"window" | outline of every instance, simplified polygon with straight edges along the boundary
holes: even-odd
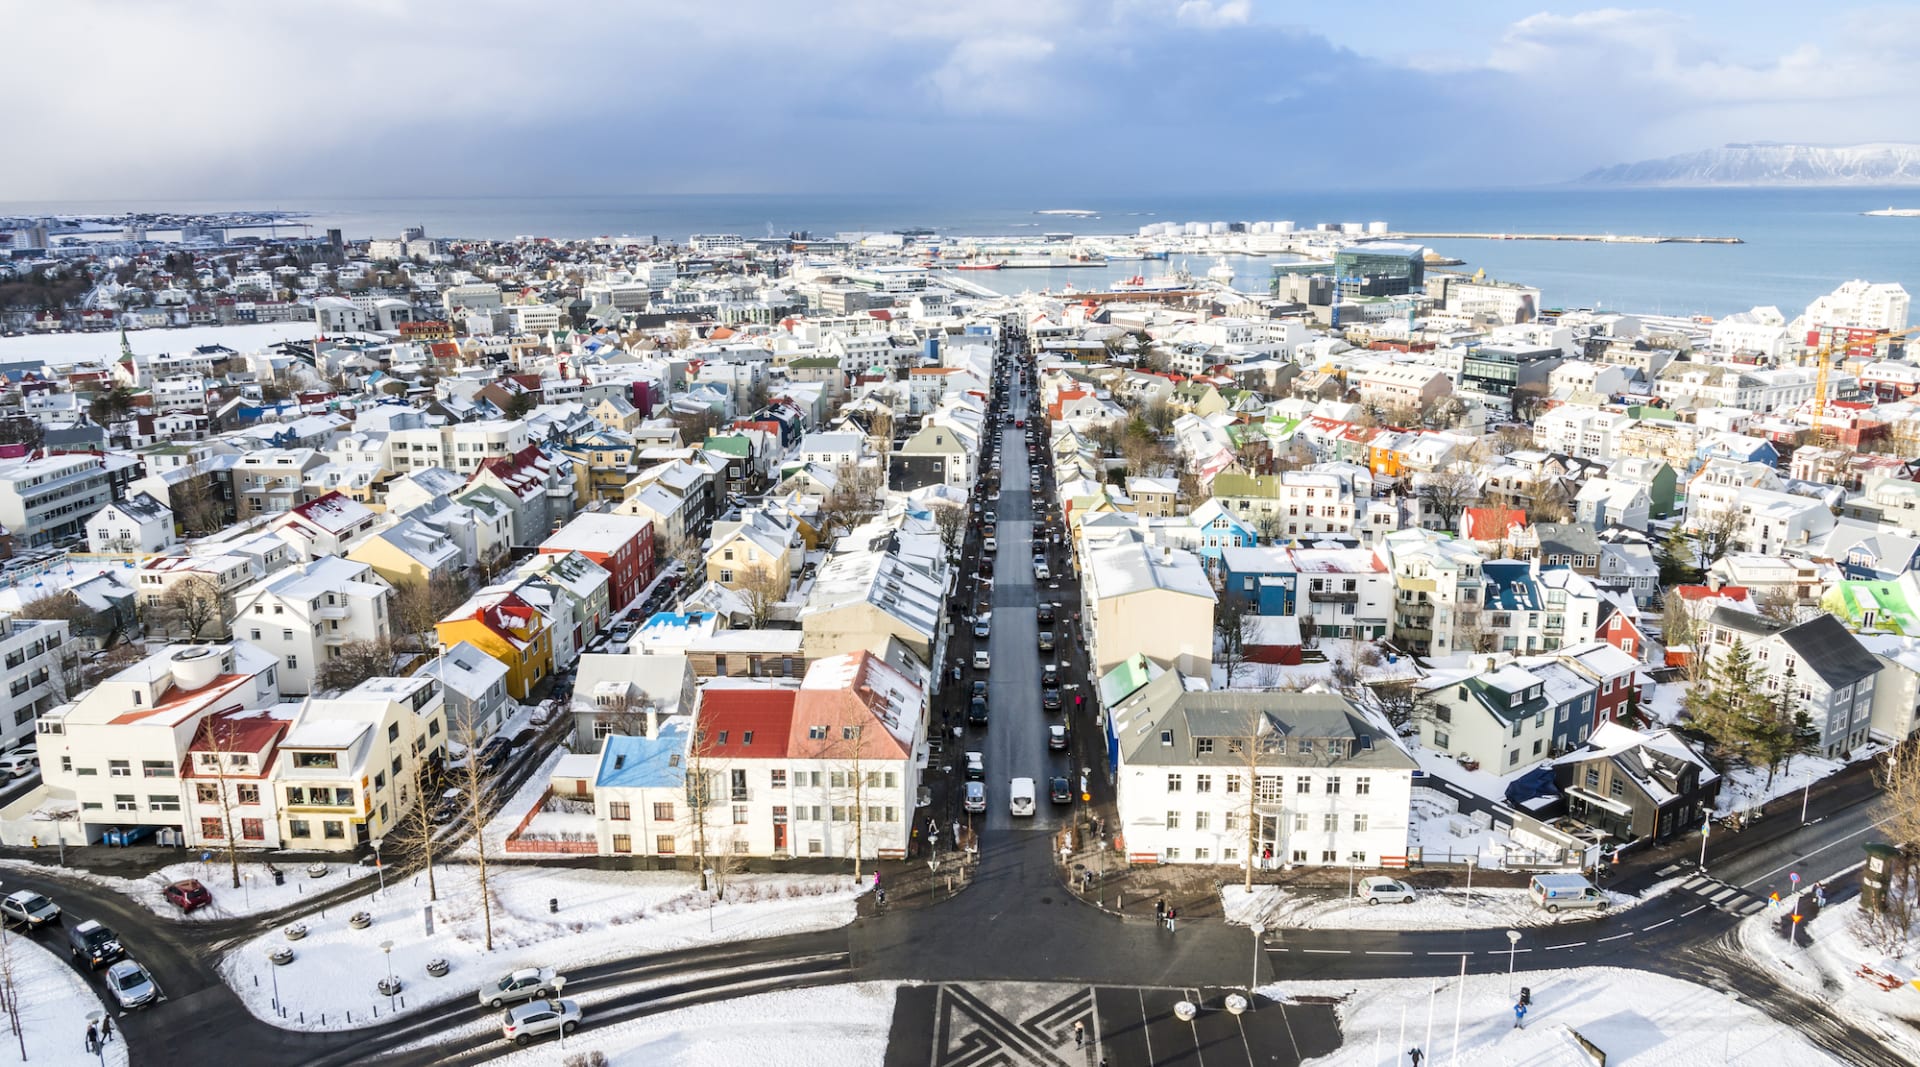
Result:
[[[657,835],[655,853],[662,855],[671,855],[675,853],[675,839],[673,835]]]
[[[1517,765],[1517,760],[1520,753],[1518,749],[1509,752],[1508,758],[1507,762],[1509,766],[1513,766]]]
[[[337,754],[329,752],[296,752],[294,756],[294,767],[304,769],[337,769]]]
[[[746,825],[749,821],[749,808],[747,805],[737,804],[732,806],[731,810],[732,816],[732,823],[735,825]]]
[[[1365,832],[1368,828],[1368,815],[1363,813],[1353,815],[1353,830],[1356,832]]]
[[[374,776],[373,783],[373,787],[376,791],[385,789],[386,777],[384,772],[379,772]]]
[[[1195,740],[1195,747],[1196,755],[1212,755],[1214,748],[1213,739],[1209,738],[1200,738]]]
[[[827,727],[823,725],[809,726],[808,736],[810,740],[824,740],[827,736]]]
[[[1296,777],[1296,784],[1295,788],[1296,794],[1311,794],[1312,790],[1312,780],[1311,776],[1301,775]]]
[[[1623,797],[1625,792],[1623,779],[1616,776],[1609,781],[1609,796],[1616,798]]]
[[[307,804],[305,787],[289,786],[286,789],[286,802],[290,807]]]
[[[1434,744],[1437,749],[1444,751],[1450,747],[1450,735],[1446,732],[1436,730],[1434,734]]]
[[[1354,793],[1357,795],[1370,795],[1371,787],[1370,776],[1357,776],[1354,781]]]
[[[203,839],[214,840],[220,840],[224,838],[224,828],[221,820],[217,818],[201,818],[201,835]]]
[[[109,760],[109,776],[114,777],[131,777],[130,762],[125,760]]]
[[[219,791],[217,785],[209,783],[201,783],[196,786],[196,798],[199,803],[208,804],[214,804],[219,802]]]
[[[1210,813],[1204,811],[1196,812],[1194,823],[1194,829],[1198,831],[1205,831],[1209,829],[1210,819]]]
[[[1308,815],[1303,812],[1296,812],[1293,817],[1294,829],[1297,832],[1306,832],[1308,828]]]
[[[1237,811],[1229,811],[1225,813],[1224,822],[1224,829],[1228,832],[1233,832],[1240,829],[1240,813]]]
[[[1237,794],[1241,792],[1242,784],[1242,779],[1238,774],[1225,776],[1225,792],[1229,794]]]
[[[654,802],[653,807],[653,821],[663,822],[672,821],[674,817],[674,805],[670,802]]]
[[[1182,785],[1183,775],[1176,773],[1170,773],[1167,775],[1166,792],[1173,793],[1182,791]]]
[[[1212,790],[1212,774],[1196,774],[1195,781],[1195,793],[1210,793]]]
[[[260,803],[260,788],[256,785],[239,785],[237,789],[237,802],[244,805],[251,805]]]
[[[609,818],[613,821],[631,821],[630,804],[626,802],[609,802]]]
[[[770,772],[770,785],[775,789],[787,787],[787,771],[784,769],[775,769]]]
[[[1333,864],[1338,862],[1337,850],[1324,850],[1321,855],[1321,862],[1325,864]]]
[[[1314,750],[1314,743],[1311,739],[1303,738],[1298,740],[1298,752],[1301,754],[1311,754]]]
[[[1532,754],[1537,757],[1542,754],[1543,746],[1543,739],[1534,739]]]
[[[1339,828],[1339,816],[1335,813],[1325,813],[1323,816],[1323,832],[1337,832]]]
[[[308,820],[300,819],[290,819],[288,825],[290,838],[306,839],[311,837],[310,824]]]
[[[1180,822],[1180,817],[1178,811],[1167,811],[1165,818],[1165,828],[1171,830],[1179,828]]]
[[[630,835],[622,834],[616,834],[612,836],[612,842],[613,850],[617,853],[630,853],[632,849]]]
[[[298,657],[295,655],[288,655],[286,658],[286,666],[290,669],[298,669]]]
[[[1307,852],[1303,849],[1294,849],[1291,854],[1291,861],[1295,863],[1305,863],[1307,860]]]
[[[1325,792],[1330,795],[1338,795],[1341,791],[1341,779],[1337,776],[1330,775],[1326,780],[1326,785]]]

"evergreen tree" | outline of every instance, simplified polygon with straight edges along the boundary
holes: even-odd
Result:
[[[1694,583],[1700,579],[1699,558],[1697,548],[1691,535],[1683,527],[1676,525],[1660,545],[1656,553],[1656,561],[1659,568],[1659,579],[1663,588],[1669,589],[1677,585]]]
[[[1723,759],[1754,765],[1757,757],[1766,758],[1760,751],[1768,723],[1777,718],[1770,700],[1759,684],[1752,658],[1742,640],[1737,639],[1717,662],[1702,662],[1700,676],[1688,693],[1684,707],[1695,728],[1707,736]]]

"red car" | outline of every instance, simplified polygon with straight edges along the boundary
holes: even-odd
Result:
[[[194,879],[188,879],[169,884],[163,892],[165,898],[186,913],[190,913],[201,907],[211,905],[211,894],[202,883]]]
[[[1024,419],[1016,419],[1015,424],[1016,428],[1025,428],[1026,423]]]

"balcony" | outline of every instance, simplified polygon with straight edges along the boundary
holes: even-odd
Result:
[[[323,605],[315,611],[315,617],[325,620],[344,620],[350,617],[350,608],[344,604],[333,604],[331,605]]]
[[[1359,599],[1358,591],[1314,590],[1309,590],[1308,597],[1310,601],[1324,603],[1357,603]]]

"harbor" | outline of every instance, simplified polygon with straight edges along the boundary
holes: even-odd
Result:
[[[1730,236],[1673,236],[1651,235],[1519,233],[1459,232],[1404,232],[1387,235],[1394,239],[1421,240],[1479,240],[1585,242],[1635,244],[1677,244],[1736,245],[1745,243],[1742,238]]]

